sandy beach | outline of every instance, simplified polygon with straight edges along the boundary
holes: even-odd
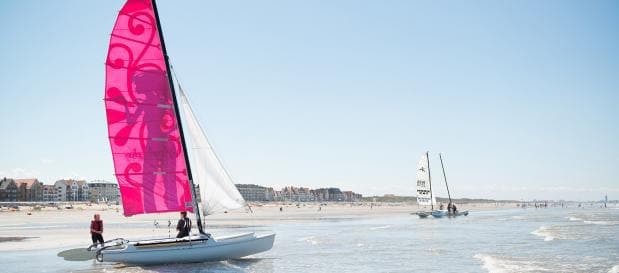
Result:
[[[52,207],[43,207],[39,211],[25,205],[16,211],[9,211],[5,206],[0,212],[0,251],[25,250],[65,247],[84,247],[90,245],[89,224],[94,213],[100,213],[104,223],[104,240],[116,238],[143,238],[175,236],[174,228],[178,217],[177,213],[138,215],[131,217],[124,217],[120,205],[78,204],[71,209]],[[237,211],[213,215],[206,217],[207,229],[215,235],[223,233],[234,233],[236,227],[253,227],[262,230],[279,223],[306,223],[326,221],[343,221],[355,219],[386,217],[413,213],[421,209],[416,205],[401,203],[331,203],[321,205],[316,203],[287,203],[269,203],[265,204],[251,204],[253,213],[242,211]],[[461,205],[461,209],[466,209],[474,211],[507,208],[515,208],[516,204],[505,204],[484,203]],[[168,220],[172,228],[168,229]]]

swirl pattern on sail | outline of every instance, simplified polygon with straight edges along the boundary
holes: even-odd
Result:
[[[157,25],[151,1],[145,0],[128,0],[119,13],[110,40],[106,65],[105,103],[110,144],[114,161],[115,173],[120,189],[125,217],[137,214],[179,211],[192,211],[192,200],[183,150],[180,140],[180,133],[169,83]]]

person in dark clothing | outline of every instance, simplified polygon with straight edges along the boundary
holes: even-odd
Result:
[[[457,208],[455,204],[452,204],[452,210],[453,214],[456,214],[457,212]]]
[[[191,229],[192,225],[191,221],[187,216],[187,212],[184,211],[180,213],[181,215],[181,219],[179,219],[176,229],[179,231],[177,237],[175,238],[180,238],[189,236]]]
[[[94,216],[94,220],[91,221],[90,229],[91,237],[93,244],[93,245],[96,244],[100,243],[103,247],[104,241],[104,240],[102,236],[103,228],[103,223],[101,219],[99,214],[95,214]]]

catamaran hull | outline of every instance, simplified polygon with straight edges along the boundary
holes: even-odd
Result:
[[[448,211],[446,210],[435,210],[431,212],[432,216],[436,218],[440,218],[448,215]]]
[[[431,213],[435,218],[441,218],[447,216],[451,217],[460,216],[465,215],[463,216],[468,216],[469,211],[458,211],[454,213],[451,213],[446,210],[436,210]]]
[[[239,235],[222,238],[197,239],[177,241],[168,240],[144,242],[129,242],[115,248],[102,250],[98,258],[105,262],[115,262],[129,264],[142,265],[203,262],[212,261],[220,261],[240,258],[269,250],[273,246],[275,234],[273,233],[257,236],[253,233],[248,233]]]
[[[414,214],[419,216],[419,218],[426,218],[431,215],[431,212],[421,211],[417,212]]]

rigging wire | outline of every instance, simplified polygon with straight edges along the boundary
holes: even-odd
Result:
[[[220,158],[214,150],[208,139],[205,133],[204,133],[207,140],[208,146],[207,148],[211,150],[216,159],[222,168],[225,174],[230,180],[234,185],[234,180]],[[187,100],[189,100],[189,97],[186,92],[183,88],[180,80],[176,73],[174,66],[170,62],[170,69],[172,73],[173,77],[177,84],[179,88],[178,92],[182,92],[182,95],[186,97]],[[252,223],[251,226],[253,231],[255,232],[255,227],[257,226],[255,223],[255,217],[254,212],[250,205],[247,201],[243,199],[243,203],[250,213],[250,218]],[[204,128],[199,123],[198,125],[203,132],[205,132]],[[204,218],[203,217],[204,226],[206,226],[206,214]],[[196,149],[195,147],[191,149]],[[206,213],[206,211],[203,212]]]

